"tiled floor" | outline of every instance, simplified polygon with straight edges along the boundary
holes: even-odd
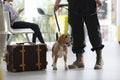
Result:
[[[83,69],[76,69],[68,70],[64,70],[64,64],[62,59],[63,58],[59,59],[57,66],[58,64],[58,69],[57,71],[53,71],[51,65],[52,64],[51,51],[49,50],[47,54],[47,59],[48,63],[47,68],[45,71],[37,71],[23,72],[15,73],[7,72],[6,67],[4,61],[3,64],[3,69],[4,79],[2,80],[120,80],[120,75],[119,77],[120,69],[120,45],[116,42],[104,42],[105,45],[105,49],[104,47],[103,52],[104,66],[102,70],[94,70],[95,58],[96,58],[95,53],[90,51],[91,46],[88,42],[86,47],[86,49],[85,47],[86,51],[84,55],[85,68]],[[72,63],[74,61],[75,57],[75,56],[71,51],[71,47],[69,47],[68,58],[68,64]],[[50,45],[52,45],[51,43]]]

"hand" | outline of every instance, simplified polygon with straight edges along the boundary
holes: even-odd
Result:
[[[102,2],[99,0],[96,1],[98,7],[101,7],[102,6]]]
[[[18,11],[18,13],[20,13],[25,9],[23,8],[19,8]]]
[[[56,0],[53,10],[56,11],[59,9],[59,4],[61,0]]]
[[[54,5],[54,11],[57,11],[59,9],[58,5]]]

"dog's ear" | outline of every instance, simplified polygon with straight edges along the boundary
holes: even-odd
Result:
[[[60,35],[59,39],[58,37],[58,42],[61,43],[62,42],[64,38],[63,39],[64,35],[63,33],[62,35]]]
[[[63,35],[64,38],[66,38],[70,37],[70,35],[66,33],[66,34]]]
[[[63,38],[67,38],[71,35],[67,34],[63,36],[65,37]]]
[[[63,39],[68,38],[68,34],[63,34],[59,37],[60,38],[58,39],[63,41]]]

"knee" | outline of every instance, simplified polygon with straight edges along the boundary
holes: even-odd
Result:
[[[34,24],[35,28],[39,28],[39,25],[38,24]]]
[[[34,23],[33,24],[32,28],[35,30],[39,30],[39,25]]]

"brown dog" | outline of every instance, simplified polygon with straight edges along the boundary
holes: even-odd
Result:
[[[53,44],[52,50],[52,54],[53,62],[52,67],[53,65],[53,70],[57,70],[57,66],[56,66],[58,58],[61,58],[63,55],[65,64],[65,70],[69,69],[68,68],[66,63],[67,61],[67,46],[70,45],[71,41],[71,38],[69,34],[62,34],[58,39],[54,45]]]

